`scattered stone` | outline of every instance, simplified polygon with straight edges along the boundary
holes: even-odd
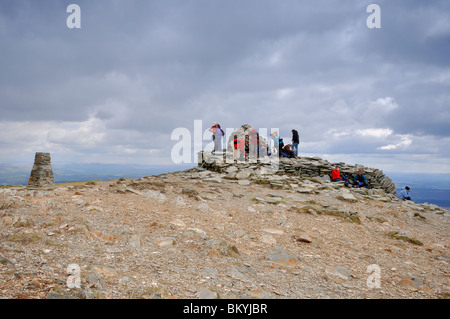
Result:
[[[177,226],[181,227],[185,227],[186,226],[184,222],[183,221],[179,219],[176,219],[170,222],[170,223]]]
[[[275,229],[262,229],[262,231],[273,234],[281,235],[285,233],[281,230]]]
[[[161,247],[164,248],[168,248],[173,246],[177,244],[177,242],[175,238],[171,237],[162,237],[155,240],[153,241]]]
[[[351,277],[351,271],[348,269],[344,267],[340,266],[335,266],[333,267],[327,267],[326,269],[326,273],[345,280],[349,280]]]
[[[211,209],[206,203],[202,203],[198,205],[197,208],[199,210],[203,212],[207,212],[211,211]]]
[[[216,299],[218,298],[218,294],[209,290],[206,288],[202,288],[197,292],[196,296],[197,294],[198,299]]]
[[[52,291],[48,294],[47,299],[80,299],[79,297],[71,296],[63,294],[60,294]]]
[[[149,198],[156,199],[160,201],[164,201],[166,199],[166,195],[165,195],[160,192],[152,190],[149,190],[145,192],[144,195]]]
[[[222,183],[222,179],[217,177],[211,177],[213,178],[209,178],[203,179],[203,181],[213,183]]]
[[[204,247],[208,249],[212,254],[217,255],[236,257],[240,255],[238,250],[235,246],[227,244],[224,240],[220,239],[209,239],[211,240],[207,240],[204,244]]]
[[[281,265],[284,266],[295,267],[297,263],[297,259],[294,258],[288,255],[282,247],[278,244],[277,243],[276,247],[265,256],[265,259],[275,264]]]
[[[311,237],[305,234],[299,236],[295,236],[294,238],[295,242],[297,242],[302,243],[300,242],[308,243],[312,243],[312,241]]]
[[[357,200],[357,199],[348,189],[342,188],[339,192],[339,194],[338,198],[344,200],[354,202],[358,201]]]
[[[275,245],[277,242],[275,238],[270,235],[266,234],[262,234],[259,238],[260,241],[267,244],[271,245]]]
[[[135,248],[139,248],[141,245],[141,241],[138,235],[134,235],[129,239],[128,243],[129,245]]]

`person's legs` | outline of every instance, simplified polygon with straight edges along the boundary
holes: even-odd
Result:
[[[298,147],[299,143],[292,143],[292,149],[294,152],[295,156],[298,156]]]
[[[215,141],[215,150],[220,152],[221,150],[222,152],[222,140],[220,138],[216,138]]]
[[[240,150],[235,148],[234,150],[233,148],[233,157],[234,161],[237,161],[240,157]]]

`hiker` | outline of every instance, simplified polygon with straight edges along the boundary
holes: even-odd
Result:
[[[292,149],[291,151],[291,144],[289,144],[285,146],[280,150],[281,155],[285,157],[291,158],[295,158],[295,153]]]
[[[298,132],[294,129],[292,129],[292,149],[294,152],[295,156],[298,156],[299,137],[299,136]]]
[[[259,135],[256,129],[254,127],[249,134],[249,160],[253,162],[254,161],[256,161],[259,154]]]
[[[354,182],[354,186],[357,187],[367,187],[368,185],[367,180],[363,173],[362,169],[359,169],[357,174],[355,175],[353,180]]]
[[[278,152],[279,150],[278,156],[280,157],[285,155],[282,155],[283,151],[285,144],[284,146],[284,142],[283,138],[279,137],[278,138]],[[289,156],[284,156],[287,157]]]
[[[412,200],[410,196],[410,189],[407,185],[400,193],[400,196],[399,197],[404,200]]]
[[[332,172],[332,181],[335,182],[341,181],[344,180],[346,185],[348,184],[348,180],[345,175],[342,175],[340,171],[340,166],[336,166],[334,170]]]
[[[276,155],[278,154],[280,150],[279,149],[279,138],[277,130],[270,135],[272,139],[273,143],[272,144],[272,154]]]
[[[224,135],[224,131],[223,131],[218,123],[214,122],[212,127],[208,130],[213,133],[212,137],[214,141],[214,148],[213,153],[216,151],[222,151],[222,140]]]
[[[245,149],[245,141],[237,136],[236,134],[234,137],[234,142],[233,157],[234,161],[241,160],[242,160],[242,155],[243,153],[246,158]]]

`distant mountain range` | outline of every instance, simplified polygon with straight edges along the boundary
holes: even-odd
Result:
[[[194,164],[186,165],[143,165],[121,164],[82,163],[80,164],[52,164],[55,183],[72,182],[80,181],[101,180],[117,179],[122,177],[127,178],[139,178],[147,176],[156,175],[183,170],[194,167]],[[27,185],[32,166],[20,164],[14,165],[0,164],[0,185]]]

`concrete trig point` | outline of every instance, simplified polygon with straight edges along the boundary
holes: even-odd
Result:
[[[35,159],[28,183],[28,188],[35,189],[51,189],[55,188],[53,171],[52,170],[50,153],[45,153],[37,152],[35,155]]]

